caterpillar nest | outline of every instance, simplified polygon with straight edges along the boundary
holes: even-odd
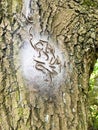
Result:
[[[52,43],[54,42],[48,42],[47,38],[40,36],[36,36],[30,35],[30,39],[28,41],[28,39],[23,42],[23,45],[20,50],[20,57],[21,69],[24,81],[25,81],[27,87],[28,87],[31,89],[35,89],[39,91],[47,91],[52,90],[52,91],[57,89],[61,86],[64,81],[66,75],[65,70],[65,59],[64,52],[60,51],[62,50],[57,47],[57,46]]]

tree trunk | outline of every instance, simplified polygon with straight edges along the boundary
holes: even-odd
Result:
[[[89,77],[92,70],[94,64],[98,56],[97,52],[98,48],[98,42],[97,44],[98,36],[98,20],[97,11],[95,4],[88,5],[84,2],[76,2],[72,0],[70,2],[62,0],[54,0],[56,1],[48,0],[49,1],[41,0],[30,0],[26,1],[16,0],[1,0],[0,5],[0,36],[0,64],[1,62],[0,71],[0,130],[87,130],[87,115],[88,111],[87,106],[87,96],[89,85]],[[44,40],[41,42],[42,46],[46,46],[45,49],[50,45],[48,49],[47,53],[43,51],[44,55],[48,59],[43,60],[48,63],[49,56],[53,54],[53,58],[49,62],[53,65],[52,61],[55,57],[55,66],[50,66],[55,68],[50,70],[44,67],[36,61],[37,62],[35,66],[38,70],[31,72],[28,70],[29,62],[29,57],[32,57],[29,52],[29,46],[33,51],[33,47],[37,48],[37,44],[40,40]],[[45,82],[45,77],[42,79],[36,79],[36,75],[38,76],[39,73],[43,73],[42,77],[46,71],[49,72],[50,76]],[[30,45],[32,38],[36,43],[35,47],[31,42],[32,47]],[[35,75],[34,80],[30,79],[32,72]],[[61,73],[57,68],[61,64]],[[38,51],[39,53],[39,59],[40,59],[42,51]],[[56,71],[54,76],[50,75],[55,73],[52,71]],[[60,63],[57,58],[58,57],[60,58]],[[50,80],[47,86],[48,79]],[[37,68],[40,66],[41,68]],[[38,72],[43,71],[45,72]]]

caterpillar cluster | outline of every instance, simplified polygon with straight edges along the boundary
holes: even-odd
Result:
[[[64,81],[66,73],[65,74],[65,69],[64,64],[65,66],[64,57],[65,59],[64,54],[58,47],[54,45],[53,47],[53,43],[47,42],[49,41],[45,38],[41,36],[36,36],[32,35],[32,31],[31,33],[32,28],[31,27],[29,31],[30,37],[30,39],[25,40],[23,46],[20,51],[21,71],[22,70],[23,77],[27,84],[32,88],[39,90],[44,90],[48,91],[52,88],[53,89],[59,88]]]

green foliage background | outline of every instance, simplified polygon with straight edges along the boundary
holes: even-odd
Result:
[[[90,107],[89,108],[90,112],[89,117],[90,121],[89,119],[89,125],[94,128],[91,130],[98,130],[98,59],[94,67],[93,73],[91,75],[89,83],[90,84],[89,97],[89,103]]]

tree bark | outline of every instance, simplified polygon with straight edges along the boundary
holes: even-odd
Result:
[[[88,111],[87,100],[88,100],[89,78],[93,68],[94,63],[98,57],[98,18],[97,14],[98,10],[95,6],[89,6],[83,3],[73,0],[69,1],[55,0],[56,1],[48,0],[29,0],[26,4],[26,1],[16,0],[1,0],[0,5],[0,42],[0,80],[0,129],[3,130],[87,130]],[[35,86],[33,90],[30,90],[21,71],[20,59],[20,51],[23,46],[23,42],[30,39],[30,30],[31,26],[35,35],[46,36],[53,40],[52,44],[55,46],[59,46],[59,49],[63,51],[65,56],[64,62],[66,60],[65,71],[66,75],[64,78],[64,82],[56,89],[52,89],[52,95],[50,91],[46,93],[41,93],[35,90],[36,88]],[[34,86],[34,83],[30,87]],[[57,77],[57,81],[59,80]]]

